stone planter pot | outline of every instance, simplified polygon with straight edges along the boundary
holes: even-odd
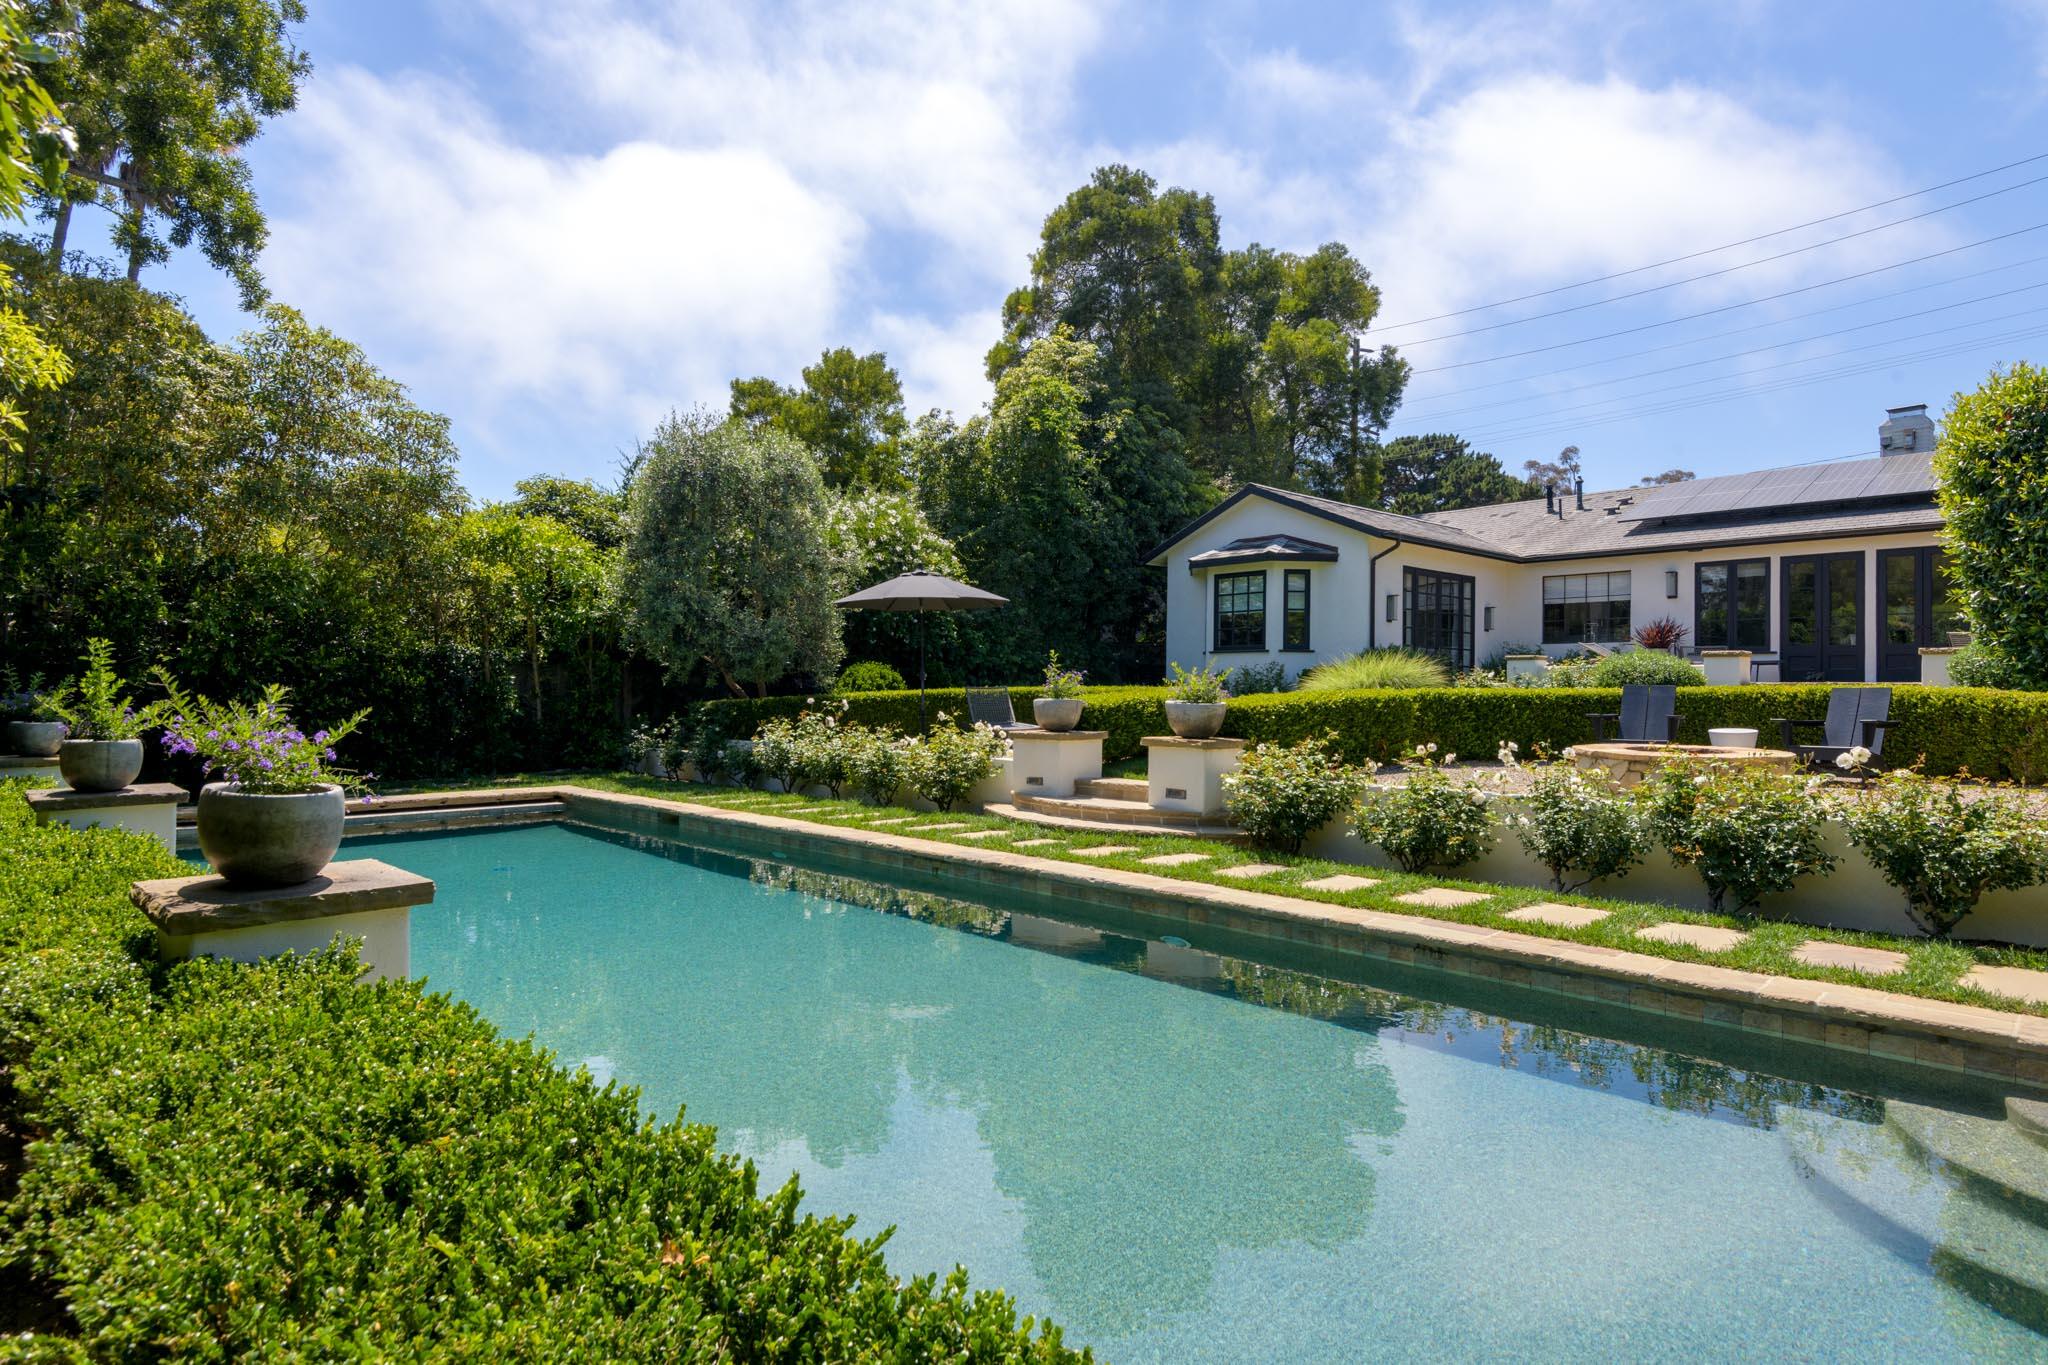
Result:
[[[60,772],[69,787],[81,792],[113,792],[129,786],[140,772],[143,764],[143,743],[138,737],[120,740],[68,739],[61,744],[58,755]]]
[[[1063,732],[1071,731],[1079,724],[1085,704],[1080,698],[1058,699],[1041,697],[1033,700],[1032,707],[1034,719],[1039,727],[1048,731]]]
[[[36,757],[56,757],[69,729],[60,721],[9,721],[6,735],[8,751],[18,755]]]
[[[232,884],[260,887],[290,886],[309,880],[331,861],[341,841],[345,803],[340,786],[328,784],[313,792],[292,794],[249,794],[223,782],[203,786],[197,806],[197,834],[201,851],[215,871]]]
[[[1163,703],[1170,729],[1176,736],[1186,739],[1206,739],[1214,737],[1220,732],[1227,714],[1227,707],[1225,702],[1204,703],[1168,700]]]

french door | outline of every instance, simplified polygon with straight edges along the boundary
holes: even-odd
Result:
[[[1863,638],[1864,554],[1860,551],[1784,558],[1781,562],[1782,602],[1780,660],[1780,677],[1785,682],[1837,681],[1854,683],[1865,679],[1865,647]]]
[[[1935,546],[1878,551],[1878,582],[1882,603],[1881,633],[1879,638],[1877,680],[1915,682],[1921,678],[1919,648],[1946,645],[1949,632],[1966,629],[1961,596],[1950,577],[1946,553]]]
[[[1455,671],[1470,670],[1474,665],[1474,620],[1475,580],[1469,576],[1406,567],[1404,571],[1403,643],[1408,647],[1431,653],[1443,659]]]

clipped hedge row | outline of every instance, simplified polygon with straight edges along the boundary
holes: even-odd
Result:
[[[158,969],[144,965],[151,935],[124,895],[130,879],[181,870],[158,846],[133,836],[33,828],[16,791],[0,790],[0,1102],[7,1125],[34,1138],[6,1215],[0,1265],[63,1305],[76,1336],[10,1341],[13,1352],[56,1359],[418,1358],[519,1359],[1071,1359],[1053,1328],[1035,1338],[1003,1294],[967,1291],[965,1279],[895,1281],[874,1239],[850,1237],[848,1221],[799,1215],[796,1182],[763,1197],[752,1169],[716,1152],[708,1127],[643,1122],[634,1091],[565,1072],[530,1044],[503,1040],[470,1009],[406,983],[359,984],[352,952],[247,967],[207,960]]]
[[[1539,745],[1556,750],[1588,739],[1587,713],[1617,711],[1621,692],[1614,688],[1436,688],[1263,694],[1230,700],[1225,735],[1286,743],[1335,731],[1338,751],[1350,762],[1390,762],[1418,743],[1431,742],[1476,759],[1490,759],[1502,740],[1515,740],[1526,755]],[[1895,763],[1924,756],[1928,773],[2036,782],[2048,779],[2048,693],[1902,686],[1894,688],[1891,715],[1899,724],[1886,737],[1886,757]],[[1681,688],[1682,742],[1704,744],[1710,727],[1756,727],[1765,746],[1777,744],[1776,716],[1819,719],[1827,710],[1828,684],[1765,685]],[[1161,687],[1086,688],[1083,727],[1106,730],[1105,758],[1113,761],[1138,755],[1142,736],[1167,733]],[[860,694],[849,698],[849,720],[915,731],[919,712],[916,691]],[[761,720],[803,710],[804,697],[714,702],[708,707],[734,735],[750,735]],[[929,692],[929,709],[965,723],[965,697],[959,688]],[[1028,718],[1035,688],[1013,688],[1013,705],[1020,719]]]

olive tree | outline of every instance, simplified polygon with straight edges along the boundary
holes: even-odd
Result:
[[[2031,686],[2048,685],[2048,371],[2023,362],[1993,374],[1974,392],[1957,395],[1943,423],[1935,460],[1952,570],[1963,591],[1976,642],[2007,662],[2013,678]]]
[[[621,595],[630,631],[646,652],[679,674],[700,664],[736,695],[764,695],[775,680],[793,674],[828,677],[841,659],[840,614],[832,604],[841,576],[827,538],[828,497],[814,457],[782,431],[700,413],[667,418],[643,447],[630,493],[627,538],[621,570]]]

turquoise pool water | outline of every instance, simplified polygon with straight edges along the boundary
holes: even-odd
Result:
[[[1109,1360],[1327,1360],[1443,1358],[2040,1358],[2044,1340],[1936,1276],[1930,1246],[1864,1209],[1821,1174],[1882,1175],[1921,1199],[1946,1188],[1881,1145],[1882,1098],[1863,1090],[1770,1074],[1318,975],[1267,968],[1166,941],[600,831],[544,827],[351,843],[437,880],[437,902],[413,915],[413,969],[516,1035],[531,1033],[565,1062],[639,1086],[649,1113],[716,1124],[722,1144],[758,1162],[769,1185],[795,1173],[815,1209],[854,1213],[868,1232],[894,1223],[890,1264],[905,1275],[967,1264],[976,1284],[1002,1286]]]

